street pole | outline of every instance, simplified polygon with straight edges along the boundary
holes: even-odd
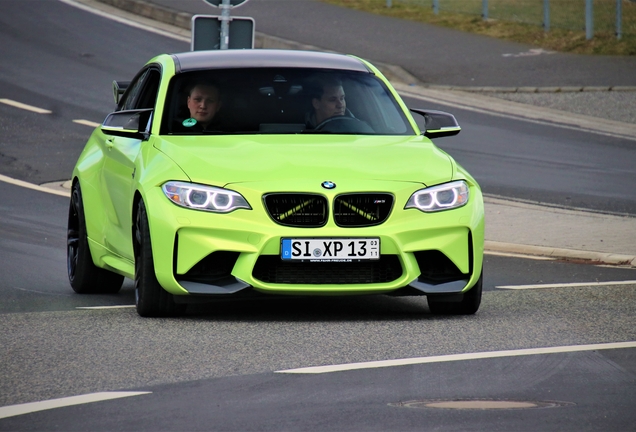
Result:
[[[229,0],[222,0],[222,2],[219,6],[221,9],[221,24],[220,47],[221,50],[227,50],[229,45],[229,31],[230,11],[231,5]]]

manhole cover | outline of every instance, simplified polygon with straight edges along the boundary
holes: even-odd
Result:
[[[459,399],[457,400],[417,400],[388,404],[391,406],[413,408],[429,408],[452,409],[461,409],[466,410],[471,409],[482,410],[505,409],[525,409],[548,408],[552,408],[575,405],[573,403],[557,401],[528,401],[506,400],[480,399]]]

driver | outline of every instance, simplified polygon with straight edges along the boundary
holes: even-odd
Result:
[[[213,129],[215,125],[215,117],[222,105],[220,93],[218,86],[209,82],[200,82],[191,87],[188,93],[187,102],[187,106],[189,117],[182,121],[178,128],[180,131],[200,132]]]
[[[314,128],[329,118],[336,116],[343,116],[347,114],[345,94],[341,81],[336,79],[324,79],[317,87],[318,92],[312,97],[312,102],[313,112],[308,113],[306,117],[306,125],[310,128]]]

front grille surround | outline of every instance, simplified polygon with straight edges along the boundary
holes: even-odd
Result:
[[[302,193],[271,193],[263,196],[263,202],[268,214],[272,220],[278,224],[285,226],[314,228],[323,226],[327,223],[329,215],[329,208],[326,196],[318,194]]]
[[[336,196],[333,203],[333,213],[334,221],[338,226],[345,227],[363,227],[379,225],[386,221],[391,213],[395,199],[393,195],[388,193],[380,193],[367,192],[363,193],[349,193]]]

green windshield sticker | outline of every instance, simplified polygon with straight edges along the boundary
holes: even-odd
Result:
[[[197,120],[193,118],[188,118],[183,121],[182,124],[185,127],[191,127],[197,124]]]

